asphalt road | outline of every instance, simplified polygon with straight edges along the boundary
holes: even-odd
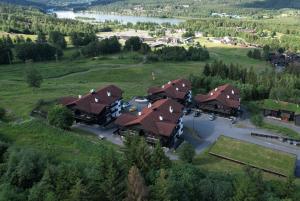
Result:
[[[203,114],[199,117],[195,117],[191,114],[192,115],[185,116],[183,120],[185,127],[189,128],[184,134],[184,139],[194,145],[195,149],[198,154],[202,152],[206,149],[210,147],[217,139],[221,135],[227,136],[236,139],[263,146],[269,148],[297,155],[296,172],[296,176],[300,176],[300,148],[273,140],[268,140],[255,137],[251,137],[251,132],[274,135],[275,134],[265,130],[256,128],[247,120],[237,122],[237,124],[232,124],[228,118],[217,117],[214,121],[210,121],[207,114]],[[192,130],[196,131],[196,134],[191,134],[188,130]],[[194,136],[198,134],[199,138]]]

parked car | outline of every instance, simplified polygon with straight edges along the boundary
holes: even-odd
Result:
[[[216,119],[216,118],[215,114],[211,114],[209,117],[209,120],[212,121]]]
[[[129,110],[129,112],[134,112],[138,109],[137,108],[136,106],[132,106]]]
[[[232,124],[235,124],[237,121],[236,117],[231,117],[230,120]]]
[[[123,109],[127,108],[131,106],[131,104],[127,102],[123,102],[122,107]]]
[[[100,135],[99,134],[98,139],[103,140],[107,137],[104,137],[106,136]]]
[[[201,114],[200,110],[196,110],[194,113],[194,117],[199,117]]]
[[[188,115],[193,111],[189,108],[186,108],[183,112],[184,115]]]

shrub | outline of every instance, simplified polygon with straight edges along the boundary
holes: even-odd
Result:
[[[179,158],[183,161],[190,163],[192,162],[196,153],[195,154],[195,150],[194,148],[191,144],[187,143],[186,143],[182,145],[179,150]]]
[[[61,105],[56,105],[49,111],[48,116],[48,118],[49,124],[54,126],[58,128],[64,129],[68,129],[72,126],[74,119],[71,111],[65,107]]]
[[[43,80],[43,78],[39,71],[34,68],[29,68],[26,73],[26,81],[30,87],[32,87],[39,88]]]
[[[258,114],[257,115],[253,115],[251,118],[251,122],[256,126],[261,127],[263,124],[263,119],[262,115]]]
[[[127,40],[126,40],[125,44],[124,49],[128,51],[139,51],[141,48],[142,42],[140,38],[138,37],[131,37]]]
[[[5,109],[0,107],[0,119],[3,119],[4,118],[6,114],[6,110]]]

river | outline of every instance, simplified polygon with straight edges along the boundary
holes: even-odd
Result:
[[[125,24],[129,22],[134,24],[138,22],[150,22],[160,24],[165,23],[169,23],[173,25],[176,25],[180,23],[186,21],[182,19],[170,18],[161,18],[155,17],[135,16],[130,16],[116,15],[99,13],[83,12],[63,11],[54,11],[56,14],[58,18],[72,19],[81,18],[92,19],[92,21],[100,22],[111,21],[118,21],[121,23]]]

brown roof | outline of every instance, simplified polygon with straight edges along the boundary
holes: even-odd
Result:
[[[186,95],[191,89],[191,82],[185,79],[178,79],[169,82],[166,84],[160,87],[152,87],[148,89],[148,94],[150,95],[162,93],[165,93],[167,97],[175,99],[184,99]]]
[[[108,106],[109,106],[116,101],[122,98],[122,90],[114,85],[109,85],[96,91],[92,91],[88,94],[85,95],[80,98],[69,98],[69,102],[68,103],[67,99],[63,102],[61,103],[69,107],[71,107],[87,113],[95,114],[99,114]]]
[[[196,102],[201,103],[203,103],[215,100],[219,101],[222,104],[232,108],[238,108],[240,105],[240,93],[239,89],[236,88],[229,84],[225,84],[225,85],[220,86],[212,90],[206,95],[200,94],[196,96],[195,97]]]
[[[178,121],[182,115],[183,106],[177,102],[171,99],[163,99],[155,102],[142,110],[140,114],[136,115],[128,114],[122,114],[114,123],[120,126],[125,127],[136,125],[140,125],[143,130],[150,132],[157,135],[170,136],[177,125]]]

